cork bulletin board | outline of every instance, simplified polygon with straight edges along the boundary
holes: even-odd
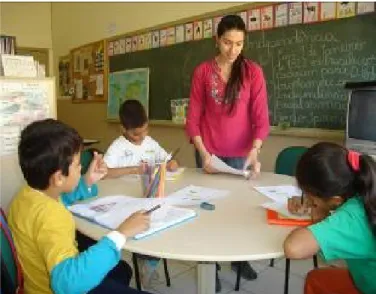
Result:
[[[105,50],[106,50],[105,40],[100,40],[102,41],[95,42],[81,46],[70,51],[71,63],[71,74],[74,91],[72,97],[72,101],[78,103],[103,102],[107,102],[107,88],[108,84],[107,77],[107,59]]]

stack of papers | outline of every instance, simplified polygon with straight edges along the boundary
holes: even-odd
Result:
[[[164,198],[167,204],[172,205],[199,205],[203,202],[208,202],[223,198],[230,194],[228,190],[217,189],[198,186],[190,185],[173,193]]]
[[[135,212],[143,209],[146,210],[150,209],[156,205],[160,204],[163,206],[151,213],[151,223],[148,230],[135,236],[134,239],[140,239],[147,236],[175,225],[185,221],[196,216],[196,212],[191,209],[175,207],[167,205],[163,199],[153,198],[155,199],[145,198],[136,198],[119,195],[101,198],[85,204],[77,204],[73,205],[68,208],[73,214],[87,219],[109,229],[115,229],[126,219]]]
[[[227,173],[237,175],[246,176],[246,175],[245,171],[233,168],[225,163],[221,159],[214,155],[212,155],[211,158],[210,164],[212,168],[216,169],[219,172],[223,173]]]
[[[301,197],[302,193],[300,189],[295,186],[291,185],[284,186],[273,186],[255,187],[256,190],[273,201],[262,204],[261,206],[267,209],[272,210],[278,213],[287,218],[299,220],[306,220],[311,218],[307,215],[303,216],[294,215],[289,212],[287,207],[288,203],[288,199],[294,197],[292,196],[297,196]]]

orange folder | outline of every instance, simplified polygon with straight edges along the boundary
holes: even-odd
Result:
[[[267,220],[268,224],[278,225],[287,226],[307,226],[312,224],[312,221],[309,219],[304,220],[287,218],[284,217],[278,213],[274,211],[267,209],[266,208]]]

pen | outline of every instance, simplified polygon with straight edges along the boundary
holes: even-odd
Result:
[[[303,205],[304,201],[304,195],[302,191],[301,198],[301,205]]]
[[[170,160],[169,158],[170,161],[174,159],[179,152],[181,148],[182,147],[178,147],[172,154]]]
[[[157,205],[143,213],[146,214],[150,214],[154,211],[162,207],[161,206],[159,203],[158,205]]]

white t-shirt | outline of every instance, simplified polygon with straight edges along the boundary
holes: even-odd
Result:
[[[142,161],[151,162],[155,163],[164,161],[168,155],[167,153],[155,140],[148,136],[146,136],[141,145],[136,145],[132,143],[123,136],[120,136],[110,145],[106,152],[104,156],[104,160],[109,168],[118,168],[123,167],[138,166]]]

